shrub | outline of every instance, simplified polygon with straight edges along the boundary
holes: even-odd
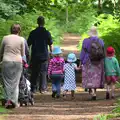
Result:
[[[115,48],[116,52],[116,56],[120,61],[120,59],[119,55],[120,57],[119,51],[120,47],[119,42],[120,44],[120,32],[119,34],[120,28],[120,24],[118,20],[116,19],[111,15],[109,15],[103,14],[99,16],[98,19],[100,25],[98,25],[99,33],[100,33],[100,37],[104,40],[105,44],[105,47],[112,46]]]
[[[19,23],[20,24],[22,28],[22,32],[21,35],[27,39],[29,34],[31,30],[35,29],[37,26],[37,19],[39,15],[43,15],[42,14],[38,12],[36,13],[27,13],[21,16],[19,15],[16,16],[11,18],[12,19],[6,20],[4,19],[0,19],[0,27],[1,25],[0,31],[1,35],[0,33],[0,39],[2,39],[4,35],[10,34],[9,33],[11,25],[15,23]],[[57,25],[57,20],[53,18],[54,19],[49,19],[46,17],[45,16],[46,20],[46,27],[49,31],[50,29],[51,35],[52,33],[53,40],[55,44],[59,44],[61,39],[62,39],[62,37],[63,29],[59,29],[61,28]]]

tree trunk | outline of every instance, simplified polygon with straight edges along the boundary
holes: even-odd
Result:
[[[116,6],[116,0],[114,0],[114,9]]]
[[[66,9],[66,24],[68,24],[68,4],[67,2]]]
[[[102,8],[102,0],[98,0],[98,9],[101,10]]]
[[[98,0],[98,14],[101,14],[102,12],[102,0]]]

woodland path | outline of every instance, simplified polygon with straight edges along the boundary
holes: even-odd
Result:
[[[117,100],[106,100],[105,97],[105,90],[98,90],[97,95],[97,100],[95,101],[91,101],[88,92],[84,92],[84,91],[81,87],[81,85],[78,81],[77,86],[77,88],[75,98],[74,100],[71,100],[69,94],[67,99],[63,99],[62,97],[59,99],[53,99],[51,96],[51,89],[50,87],[48,93],[42,94],[39,93],[35,94],[35,105],[33,106],[23,107],[17,108],[8,112],[7,115],[3,115],[1,119],[0,120],[93,120],[94,116],[98,115],[99,114],[106,114],[111,113],[111,112],[115,107],[115,101]],[[62,43],[61,47],[64,52],[63,56],[66,57],[68,53],[73,52],[75,52],[78,58],[79,58],[79,52],[77,49],[77,44],[79,43],[80,37],[77,35],[70,34],[66,34]],[[116,94],[115,95],[117,99],[120,95],[120,90],[116,90]],[[49,87],[51,86],[50,84]]]

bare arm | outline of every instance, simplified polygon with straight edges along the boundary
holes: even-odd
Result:
[[[47,31],[48,39],[48,43],[50,52],[52,52],[52,45],[53,43],[51,35],[49,31]]]
[[[51,45],[49,45],[49,49],[51,53],[52,51],[53,46]]]
[[[80,70],[82,66],[80,64],[78,68],[76,64],[75,66],[75,70]]]
[[[75,67],[75,70],[80,70],[82,68],[80,67]]]

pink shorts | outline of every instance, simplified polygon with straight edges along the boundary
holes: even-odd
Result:
[[[112,83],[116,83],[116,82],[118,78],[117,76],[106,76],[106,80],[108,84]]]

